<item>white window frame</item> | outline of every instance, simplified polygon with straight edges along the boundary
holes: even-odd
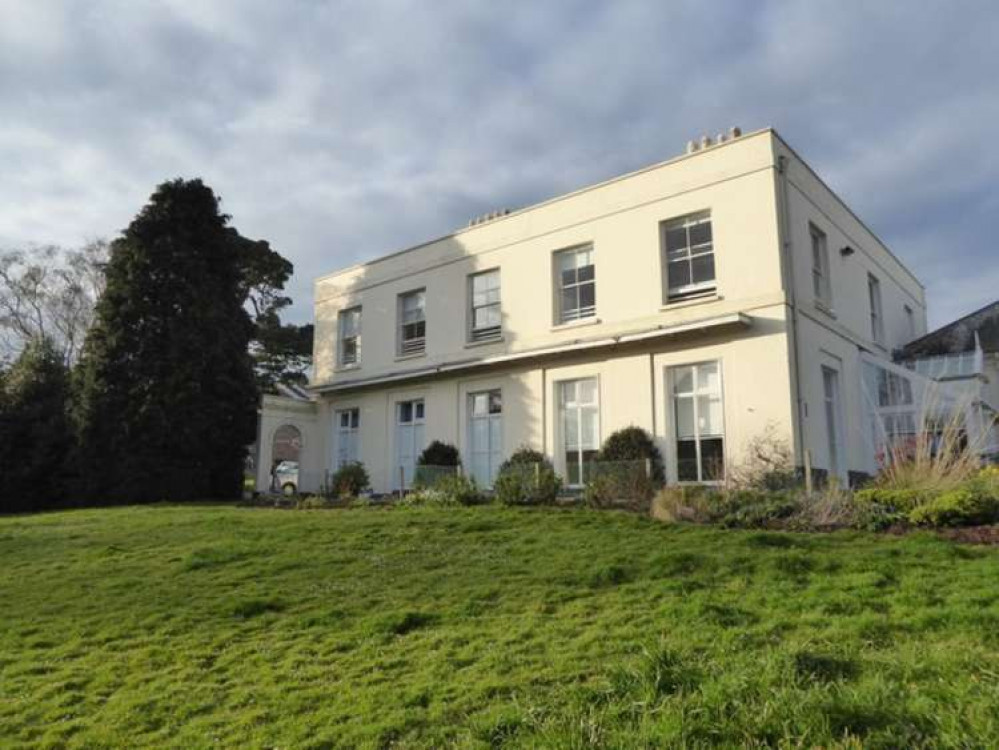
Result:
[[[826,423],[826,435],[828,446],[829,467],[827,467],[829,474],[842,479],[845,473],[844,458],[844,431],[840,373],[838,369],[824,364],[821,367],[824,411]]]
[[[400,489],[408,489],[411,485],[416,473],[416,468],[420,454],[426,446],[426,407],[424,398],[404,398],[395,402],[393,427],[394,431],[394,453],[392,485]],[[402,464],[402,438],[404,434],[408,434],[412,456],[412,466]],[[410,408],[410,420],[402,422],[403,409],[407,404]],[[403,481],[400,487],[399,483],[399,467],[412,469],[408,474],[404,471]],[[417,428],[421,428],[421,439],[416,439]],[[404,433],[404,429],[409,432]]]
[[[809,231],[811,240],[812,258],[812,272],[813,292],[816,302],[830,310],[833,306],[827,235],[813,223],[809,223]]]
[[[481,486],[488,488],[492,486],[503,458],[503,400],[502,389],[495,388],[468,393],[466,402],[468,411],[467,443],[468,463],[467,470],[471,475],[475,476],[476,456],[485,454],[487,463],[487,477],[485,481],[480,477],[475,477]],[[476,423],[484,423],[488,446],[484,450],[474,442]],[[486,413],[476,413],[475,405],[477,397],[486,397]],[[498,398],[499,411],[493,411],[494,397]],[[499,424],[498,434],[494,435],[493,424]],[[494,445],[494,438],[498,443]]]
[[[338,363],[340,367],[355,367],[360,365],[361,359],[362,306],[355,306],[340,311],[338,315]],[[348,355],[348,344],[352,344],[353,348],[352,353]]]
[[[553,255],[553,265],[556,315],[556,323],[560,325],[595,317],[596,313],[596,278],[595,251],[593,243],[587,243],[557,251]],[[582,288],[592,285],[593,293],[593,304],[583,307],[582,302]],[[568,283],[564,282],[563,267],[568,258],[572,258],[572,268],[566,268],[565,271],[572,271],[576,274],[574,280]],[[573,290],[576,302],[575,307],[567,309],[563,303],[564,292]],[[592,277],[579,281],[579,271],[587,268],[592,269]],[[589,263],[579,266],[579,258],[584,254],[588,255]]]
[[[884,337],[885,339],[882,299],[881,294],[880,280],[872,274],[868,272],[868,291],[872,340],[877,344],[884,345]]]
[[[357,406],[334,410],[334,459],[333,463],[334,469],[338,469],[347,464],[360,461],[360,410]],[[346,451],[353,455],[344,456],[345,449],[349,445],[353,450]]]
[[[557,381],[555,385],[555,401],[557,413],[559,456],[564,468],[564,474],[568,488],[579,488],[585,485],[587,477],[587,465],[592,462],[592,457],[589,462],[585,460],[584,453],[598,451],[601,443],[600,379],[596,376],[590,376]],[[590,446],[583,446],[583,413],[588,410],[595,412],[596,420],[594,431],[594,444]],[[566,424],[570,409],[574,412],[578,443],[573,449],[567,445]],[[579,402],[580,383],[592,382],[595,402]],[[576,454],[574,460],[578,467],[580,482],[571,482],[568,457],[570,449]],[[565,402],[564,393],[568,385],[575,385],[576,397],[570,402]]]
[[[468,341],[475,343],[496,340],[502,338],[501,276],[499,268],[495,268],[468,275],[468,298],[469,302]],[[491,326],[476,327],[476,311],[494,308],[499,319],[495,325]],[[495,285],[477,293],[475,287],[477,280],[486,280],[495,277]],[[477,299],[477,294],[482,296]]]
[[[398,341],[397,354],[401,357],[420,355],[425,353],[426,349],[426,288],[413,290],[400,294],[397,301],[398,333]],[[409,299],[418,300],[418,305],[411,310],[407,311],[406,306]],[[422,332],[422,335],[406,336],[406,328],[414,325],[414,332]]]
[[[664,303],[681,301],[690,297],[708,294],[717,288],[717,269],[714,245],[712,216],[710,210],[704,210],[660,222],[660,252],[663,294]],[[694,261],[711,256],[712,278],[694,282]],[[686,265],[688,273],[688,280],[686,284],[671,285],[671,266]],[[686,237],[685,247],[669,250],[668,234],[682,228]],[[694,244],[691,235],[691,227],[708,225],[709,237],[708,241]]]
[[[669,413],[667,423],[672,425],[672,441],[674,457],[673,466],[677,482],[681,484],[718,484],[723,483],[728,469],[724,385],[722,359],[716,359],[690,363],[685,363],[667,367],[665,382]],[[679,443],[690,438],[680,438],[677,398],[691,399],[693,404],[692,413],[695,433],[694,438],[697,475],[697,479],[680,479]],[[720,403],[721,417],[721,433],[703,435],[700,429],[699,406],[699,397],[717,395]],[[722,471],[720,476],[712,479],[704,479],[702,448],[702,441],[721,438]],[[698,387],[699,369],[708,365],[714,365],[717,369],[717,393]],[[678,374],[685,369],[692,370],[692,391],[678,394],[675,389]]]

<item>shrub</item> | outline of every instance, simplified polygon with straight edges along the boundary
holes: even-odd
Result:
[[[301,510],[322,509],[332,507],[331,501],[323,497],[316,495],[308,495],[297,500],[295,506],[296,508]]]
[[[908,515],[909,520],[917,525],[936,526],[959,526],[991,523],[999,520],[999,498],[983,490],[983,488],[972,481],[968,486],[942,493],[934,498],[910,511]]]
[[[591,466],[592,476],[585,486],[584,495],[585,502],[592,507],[601,508],[619,507],[642,512],[648,511],[657,486],[656,481],[647,475],[644,464],[638,465],[631,463],[597,463]]]
[[[659,520],[670,522],[687,521],[697,523],[709,523],[714,519],[717,507],[720,502],[718,490],[700,485],[675,485],[665,487],[658,492],[652,501],[651,514]]]
[[[467,506],[482,504],[486,499],[473,478],[457,474],[442,476],[431,489],[445,495],[456,504]]]
[[[399,505],[403,507],[457,507],[459,504],[455,497],[447,493],[431,488],[420,488],[408,493],[400,500]]]
[[[325,489],[325,494],[338,498],[356,496],[368,489],[370,482],[369,476],[362,462],[351,462],[342,466],[332,474]]]
[[[656,486],[662,486],[665,480],[665,474],[662,456],[651,435],[641,428],[636,426],[631,426],[618,430],[610,435],[604,442],[598,456],[599,462],[650,461],[651,471],[649,477]]]
[[[792,450],[789,441],[778,433],[776,425],[768,424],[763,433],[748,441],[742,462],[731,467],[728,472],[729,484],[736,488],[777,491],[788,490],[796,487],[800,484],[798,474],[794,464]]]
[[[450,467],[458,467],[460,464],[460,454],[457,448],[452,445],[434,439],[423,451],[419,457],[417,462],[419,466]]]
[[[854,493],[855,502],[861,506],[880,506],[887,510],[904,513],[912,510],[926,502],[929,498],[929,492],[919,488],[897,488],[876,486],[859,490]]]
[[[537,505],[554,503],[562,484],[551,463],[539,452],[529,448],[520,448],[508,459],[501,466],[494,484],[494,492],[497,499],[506,505]]]
[[[794,497],[787,493],[755,490],[738,490],[721,494],[722,500],[716,512],[715,521],[725,528],[767,528],[789,518],[799,510],[800,506]]]

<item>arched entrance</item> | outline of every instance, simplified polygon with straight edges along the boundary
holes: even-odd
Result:
[[[302,441],[301,431],[293,425],[285,424],[276,429],[273,436],[272,447],[271,489],[289,494],[299,491],[299,472]]]

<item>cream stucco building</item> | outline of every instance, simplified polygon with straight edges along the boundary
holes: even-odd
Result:
[[[724,139],[690,145],[683,156],[519,210],[487,216],[447,236],[321,277],[315,282],[314,429],[302,435],[305,445],[327,471],[348,460],[364,461],[376,492],[392,491],[410,480],[419,450],[435,438],[460,448],[465,470],[487,486],[504,458],[523,444],[547,453],[570,485],[579,484],[585,466],[605,437],[618,428],[638,424],[653,435],[665,456],[669,481],[718,481],[743,455],[750,440],[766,432],[787,438],[798,462],[846,480],[876,471],[877,431],[871,429],[872,388],[897,399],[895,381],[919,376],[890,362],[893,350],[926,333],[926,306],[921,283],[773,129],[742,135],[733,129]]]

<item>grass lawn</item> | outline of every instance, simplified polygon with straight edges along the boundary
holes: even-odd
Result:
[[[571,510],[481,508],[294,512],[212,506],[163,506],[65,512],[0,520],[0,744],[61,747],[601,747],[728,746],[999,747],[999,550],[962,546],[926,535],[897,538],[855,533],[811,535],[674,527],[619,513]]]

